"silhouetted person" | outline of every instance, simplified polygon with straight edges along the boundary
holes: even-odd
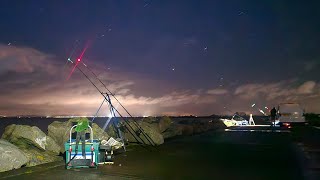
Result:
[[[272,122],[275,124],[273,124],[275,127],[276,114],[277,116],[277,111],[275,107],[273,107],[270,111],[270,118],[271,122]]]

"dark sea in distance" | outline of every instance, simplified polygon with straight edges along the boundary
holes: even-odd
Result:
[[[0,135],[1,137],[5,129],[8,125],[15,124],[23,125],[36,126],[42,130],[43,132],[47,134],[48,126],[50,124],[55,121],[60,121],[62,122],[67,121],[71,118],[58,118],[48,117],[50,118],[42,117],[19,117],[21,118],[15,117],[7,117],[3,118],[0,118]],[[232,118],[229,116],[204,116],[200,117],[190,116],[183,116],[179,117],[170,117],[172,120],[179,124],[190,124],[194,123],[207,122],[212,120],[216,121],[220,119],[221,118]],[[101,128],[104,126],[106,121],[107,121],[108,117],[97,117],[94,119],[94,123],[98,124]],[[266,122],[267,118],[269,117],[258,116],[254,116],[254,119],[261,123]],[[139,120],[143,119],[143,117],[134,117],[134,120],[138,121]],[[125,117],[126,121],[133,118]],[[88,117],[89,121],[93,119],[93,117]],[[247,115],[242,118],[249,119]],[[157,117],[155,118],[159,120],[162,117]],[[121,121],[122,118],[117,117]]]
[[[0,118],[0,135],[1,137],[6,127],[12,124],[27,125],[32,126],[36,126],[41,129],[41,130],[47,134],[47,131],[48,125],[55,121],[60,121],[62,122],[67,121],[71,118],[56,118],[36,117],[19,117],[21,118],[15,117],[7,117],[3,118]],[[208,121],[217,118],[211,117],[173,117],[172,120],[182,124],[186,124],[191,122],[192,121],[196,120],[197,121]],[[108,118],[109,117],[97,117],[94,119],[94,123],[96,123],[101,127],[103,127]],[[144,117],[135,117],[134,119],[137,121],[142,119]],[[87,119],[92,120],[92,116]],[[156,118],[159,119],[159,118],[160,117]],[[125,118],[128,119],[130,118]]]

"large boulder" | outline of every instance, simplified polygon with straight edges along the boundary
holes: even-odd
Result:
[[[2,139],[5,139],[21,148],[22,149],[29,148],[29,146],[35,147],[41,150],[48,151],[50,151],[58,155],[60,151],[60,149],[56,142],[51,138],[49,137],[37,127],[35,126],[21,125],[17,125],[14,124],[7,126],[3,135],[2,134]]]
[[[64,160],[62,156],[57,156],[56,153],[48,151],[44,151],[37,148],[30,147],[28,148],[21,149],[28,159],[28,161],[26,165],[27,167],[34,166],[42,164],[47,163],[58,161]]]
[[[21,125],[17,125],[13,124],[6,127],[4,134],[3,133],[2,138],[7,140],[18,147],[21,150],[28,160],[27,161],[26,166],[32,166],[52,162],[57,161],[62,159],[62,157],[59,157],[60,148],[53,139],[49,137],[37,127],[35,126]]]
[[[78,118],[72,118],[67,121],[63,122],[55,121],[48,126],[48,136],[52,138],[57,143],[60,148],[60,152],[64,154],[65,150],[64,144],[69,140],[70,134],[70,130],[72,126],[72,124],[78,121],[80,119]],[[95,139],[104,140],[108,140],[110,136],[102,129],[95,123],[93,123],[92,126],[93,134],[93,138]]]
[[[118,136],[116,131],[117,131],[113,124],[111,124],[111,121],[109,125],[109,126],[105,128],[105,130],[108,136],[109,135],[111,137],[117,137]]]
[[[149,116],[148,117],[144,117],[142,120],[142,121],[150,124],[155,123],[157,123],[157,119],[155,117]]]
[[[149,127],[160,133],[161,133],[159,126],[159,122],[155,117],[149,116],[150,117],[145,117],[142,119],[142,123],[148,124]]]
[[[62,154],[65,150],[64,149],[64,144],[69,138],[69,133],[70,129],[72,126],[72,124],[68,122],[63,122],[55,121],[48,125],[48,136],[52,138],[58,145],[60,148],[59,152],[60,151]]]
[[[162,135],[159,130],[158,126],[155,126],[154,123],[150,123],[142,121],[137,122],[137,124],[131,120],[128,121],[129,125],[127,123],[126,125],[127,129],[124,133],[125,137],[127,140],[127,141],[135,143],[142,143],[150,145],[159,145],[164,143],[164,139]],[[142,128],[138,128],[139,125]],[[140,132],[141,130],[145,133]]]
[[[171,125],[172,123],[172,121],[169,117],[165,116],[161,118],[159,122],[159,129],[161,133],[165,132]]]
[[[5,140],[1,139],[0,140],[0,172],[6,171],[19,168],[22,166],[27,164],[28,160],[24,153],[16,146],[12,144]]]
[[[180,129],[181,127],[182,135],[193,135],[194,134],[194,130],[192,125],[181,124],[177,125],[179,126]]]
[[[200,119],[199,121],[195,122],[192,124],[194,132],[192,133],[196,134],[206,132],[215,128],[215,126],[213,122],[213,120],[209,120],[211,121],[204,119]]]
[[[164,139],[172,138],[173,137],[182,135],[182,127],[177,125],[177,124],[172,123],[167,129],[163,132],[162,133]]]
[[[96,139],[103,140],[107,140],[111,137],[101,128],[95,123],[93,123],[92,126],[93,134],[93,138]]]
[[[163,136],[162,135],[159,131],[158,126],[155,126],[153,122],[152,124],[149,123],[142,122],[139,124],[142,129],[146,134],[148,138],[152,139],[153,143],[155,143],[157,145],[163,144],[164,142]]]
[[[46,146],[45,146],[47,151],[50,151],[56,154],[60,154],[60,150],[61,150],[60,146],[56,143],[54,139],[53,140],[50,136],[46,136]]]

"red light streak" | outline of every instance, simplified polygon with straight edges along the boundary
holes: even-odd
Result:
[[[82,58],[84,55],[89,46],[89,42],[87,42],[84,49],[83,50],[80,55],[76,62],[76,63],[70,73],[66,80],[69,80],[78,64],[81,62]]]

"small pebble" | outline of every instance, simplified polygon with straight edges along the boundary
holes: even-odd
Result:
[[[119,166],[122,166],[120,163]]]

